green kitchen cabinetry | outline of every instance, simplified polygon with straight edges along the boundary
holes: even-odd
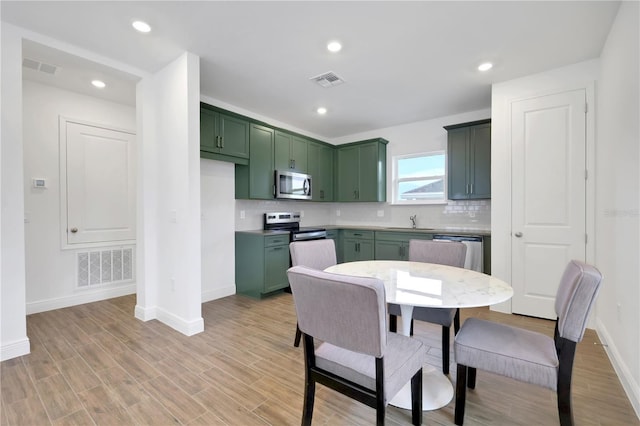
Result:
[[[491,275],[491,236],[483,236],[483,272],[486,274]]]
[[[307,161],[308,141],[303,138],[284,131],[275,130],[275,169],[282,171],[288,170],[294,172],[307,173]]]
[[[260,298],[288,287],[288,280],[286,272],[289,267],[289,234],[285,232],[277,235],[265,235],[259,232],[235,232],[235,261],[236,289],[237,293],[256,298]]]
[[[200,111],[200,145],[201,157],[211,159],[232,162],[239,164],[248,164],[249,158],[249,121],[233,114],[223,112],[206,104],[201,104]]]
[[[412,239],[418,239],[429,240],[433,239],[433,234],[421,233],[375,231],[375,260],[400,260],[404,261],[409,260],[409,241]]]
[[[274,129],[255,123],[250,123],[250,152],[249,163],[247,166],[241,165],[236,165],[235,170],[235,199],[274,199],[274,137],[275,133]]]
[[[342,229],[342,262],[347,262],[369,260],[374,260],[374,231],[368,230],[362,230]]]
[[[448,165],[448,198],[452,200],[477,199],[491,199],[491,119],[470,122],[443,127],[448,131],[448,145],[447,149]]]
[[[389,141],[379,138],[337,146],[337,171],[335,185],[337,196],[336,201],[345,202],[386,202],[386,146]]]
[[[312,179],[312,201],[334,201],[334,168],[335,148],[323,144],[309,141],[308,150],[307,173],[311,175]]]

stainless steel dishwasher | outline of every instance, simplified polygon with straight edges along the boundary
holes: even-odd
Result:
[[[484,272],[483,267],[483,236],[472,236],[446,235],[438,234],[433,236],[433,240],[444,241],[457,241],[461,242],[467,246],[464,268],[480,272]]]

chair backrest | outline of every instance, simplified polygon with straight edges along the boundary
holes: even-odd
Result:
[[[595,267],[573,259],[567,266],[562,276],[555,300],[555,310],[558,317],[557,327],[559,336],[578,343],[582,340],[589,314],[592,309],[602,281],[602,275]]]
[[[289,246],[292,262],[292,266],[305,266],[319,270],[323,270],[330,266],[336,265],[337,262],[335,244],[333,239],[322,239],[318,240],[291,242]]]
[[[383,282],[376,278],[342,275],[329,273],[303,266],[294,266],[287,271],[296,309],[299,327],[302,332],[320,340],[352,351],[380,357],[384,354],[387,342],[385,291]]]
[[[463,268],[465,263],[465,259],[467,247],[462,242],[452,241],[444,241],[418,240],[414,239],[409,241],[409,260],[413,261],[439,264]]]

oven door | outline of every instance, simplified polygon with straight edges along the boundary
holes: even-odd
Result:
[[[311,192],[311,177],[310,175],[286,171],[275,171],[275,176],[276,198],[289,199],[311,200],[312,197]]]

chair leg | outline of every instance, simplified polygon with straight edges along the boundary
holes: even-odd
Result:
[[[456,308],[456,312],[454,318],[454,335],[457,334],[460,328],[460,310]]]
[[[442,329],[442,370],[444,375],[449,375],[450,353],[450,328],[443,326]]]
[[[411,378],[411,387],[412,409],[412,425],[418,426],[422,424],[422,368]]]
[[[390,314],[389,319],[389,331],[392,332],[397,332],[397,316],[392,314]]]
[[[294,347],[299,347],[301,338],[301,330],[299,329],[298,322],[296,325],[296,330],[294,342]]]
[[[412,317],[410,327],[410,334],[408,335],[413,336],[414,332],[414,321]]]
[[[463,425],[465,409],[466,397],[466,389],[467,367],[458,363],[457,370],[456,387],[455,402],[454,421],[456,425],[461,426]]]
[[[312,422],[312,418],[314,405],[315,387],[315,382],[311,380],[307,380],[305,384],[304,397],[303,413],[302,422],[301,421],[302,426],[311,426]]]
[[[470,389],[475,389],[476,383],[476,377],[477,369],[472,367],[468,367],[467,378],[467,387]]]
[[[571,392],[572,370],[576,346],[576,342],[561,338],[557,338],[556,344],[559,349],[559,363],[557,387],[557,399],[559,419],[561,426],[571,426],[574,424],[571,404]]]

